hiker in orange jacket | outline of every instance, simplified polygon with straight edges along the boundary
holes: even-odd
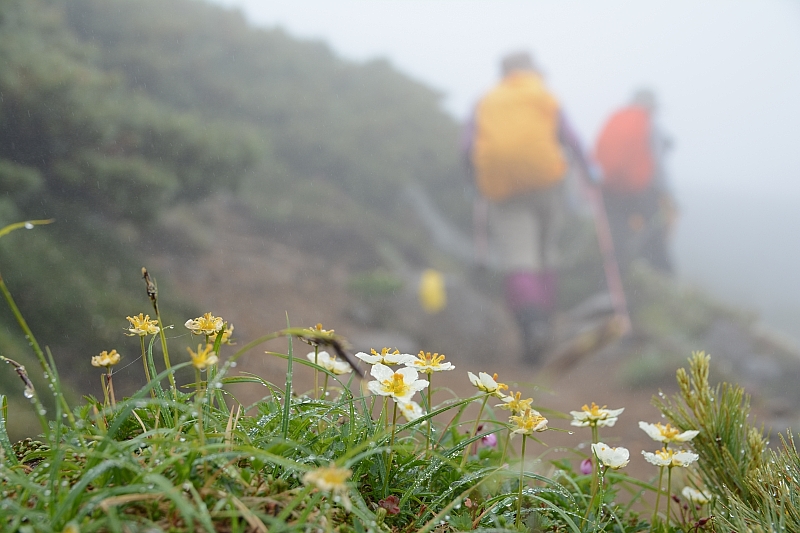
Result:
[[[675,214],[674,203],[667,187],[663,164],[663,157],[670,144],[653,122],[656,109],[655,96],[651,91],[644,89],[636,92],[630,104],[612,115],[602,129],[596,144],[595,158],[602,171],[602,181],[601,186],[618,264],[622,272],[626,272],[632,261],[642,259],[655,269],[664,273],[671,274],[673,270],[668,251],[668,236]]]
[[[506,303],[518,322],[523,338],[525,362],[536,363],[552,341],[552,320],[556,306],[557,286],[556,266],[557,238],[566,207],[563,184],[568,168],[567,149],[587,179],[590,170],[580,144],[568,124],[558,102],[545,85],[540,71],[525,51],[506,56],[501,63],[502,80],[478,101],[471,121],[467,125],[464,145],[479,194],[488,201],[490,234],[504,274]]]

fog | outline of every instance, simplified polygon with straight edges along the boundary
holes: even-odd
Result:
[[[800,338],[800,294],[795,277],[800,263],[797,234],[800,222],[797,206],[800,196],[800,102],[800,3],[789,1],[709,2],[642,2],[619,0],[606,2],[424,1],[300,1],[218,0],[223,5],[240,7],[254,24],[283,28],[291,35],[325,42],[342,57],[362,61],[385,58],[401,71],[442,92],[442,105],[459,120],[468,115],[475,100],[497,80],[497,60],[506,52],[525,48],[533,53],[587,147],[591,145],[608,113],[625,102],[636,87],[649,86],[657,92],[662,127],[673,137],[675,147],[666,163],[681,213],[674,246],[681,278],[708,288],[725,301],[759,312],[769,324]]]

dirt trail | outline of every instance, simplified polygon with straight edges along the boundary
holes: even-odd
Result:
[[[369,339],[391,342],[386,332],[374,331],[356,322],[348,309],[351,298],[347,291],[349,268],[347,261],[339,257],[324,256],[294,247],[266,231],[255,230],[252,221],[233,204],[206,211],[202,232],[206,247],[189,257],[164,251],[153,259],[151,270],[168,274],[169,290],[189,295],[202,309],[223,317],[235,325],[234,338],[242,345],[260,336],[285,327],[287,314],[294,326],[307,326],[320,323],[351,340],[357,350],[380,349],[381,345],[362,345]],[[536,406],[565,413],[592,402],[612,408],[626,407],[616,427],[605,428],[601,436],[611,446],[626,446],[632,451],[631,473],[646,480],[653,472],[640,455],[641,449],[654,450],[657,446],[637,427],[640,420],[651,422],[661,420],[659,412],[649,403],[656,390],[633,390],[621,384],[620,375],[621,356],[618,346],[611,346],[561,375],[545,377],[534,368],[519,364],[515,353],[493,353],[467,359],[445,352],[456,367],[456,371],[435,374],[434,386],[441,389],[434,398],[435,403],[446,400],[451,393],[462,397],[475,393],[466,376],[466,371],[495,373],[514,390],[533,397]],[[255,373],[276,384],[282,384],[285,376],[285,361],[264,354],[264,350],[286,351],[286,343],[276,341],[244,357],[236,370]],[[561,447],[574,448],[591,437],[588,430],[582,429],[572,434],[565,432],[549,432],[541,438],[554,449]],[[302,367],[295,376],[298,390],[310,389],[312,372]],[[258,400],[264,389],[248,389],[238,393],[245,402]],[[569,420],[549,415],[551,427],[570,431]],[[295,342],[296,355],[304,356],[309,347]]]

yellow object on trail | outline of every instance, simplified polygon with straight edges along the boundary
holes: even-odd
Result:
[[[444,277],[439,271],[432,269],[427,269],[421,273],[418,294],[419,302],[424,311],[430,314],[436,314],[445,308],[447,303],[445,284]]]

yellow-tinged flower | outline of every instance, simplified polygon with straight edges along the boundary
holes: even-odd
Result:
[[[139,336],[154,335],[158,333],[158,321],[150,319],[149,315],[145,315],[141,313],[137,316],[130,316],[126,317],[130,323],[130,327],[127,331],[126,335],[131,336]]]
[[[600,407],[592,401],[591,407],[584,405],[581,411],[569,411],[573,418],[570,425],[579,427],[596,426],[601,427],[605,426],[610,427],[614,426],[619,416],[624,410],[624,408],[614,409],[607,409],[605,405]]]
[[[218,356],[213,350],[213,344],[207,343],[204,348],[202,344],[199,344],[196,352],[187,347],[187,350],[191,357],[193,366],[201,371],[205,370],[210,366],[216,364],[218,361]]]
[[[685,486],[682,491],[682,495],[688,500],[693,503],[701,505],[710,502],[712,498],[711,494],[705,491],[696,489],[690,486]]]
[[[305,331],[308,332],[308,336],[300,339],[312,346],[319,346],[319,339],[333,339],[335,335],[334,330],[325,330],[320,322],[316,325],[306,329]]]
[[[306,473],[303,477],[303,484],[316,486],[318,489],[338,495],[341,499],[343,505],[348,511],[350,508],[350,502],[347,493],[348,488],[347,483],[352,474],[351,470],[344,468],[339,468],[332,463],[329,467],[321,467]]]
[[[338,361],[335,356],[331,356],[327,351],[321,351],[317,353],[313,352],[308,353],[307,357],[311,362],[315,362],[315,358],[317,364],[334,374],[339,375],[349,373],[352,371],[352,367],[345,361]]]
[[[371,369],[371,375],[376,378],[376,381],[370,381],[367,385],[370,391],[377,395],[386,396],[390,396],[399,403],[405,403],[409,402],[414,393],[423,389],[429,385],[429,381],[418,379],[418,372],[411,368],[401,368],[395,372],[387,366],[377,362]]]
[[[600,462],[606,466],[615,470],[622,468],[628,464],[630,459],[629,450],[623,447],[611,447],[601,442],[592,444],[592,450]]]
[[[518,427],[511,432],[515,434],[523,434],[530,435],[536,432],[541,432],[547,430],[547,426],[548,420],[539,413],[539,412],[529,408],[522,415],[512,415],[509,420]]]
[[[399,403],[398,405],[403,416],[410,422],[416,420],[425,415],[425,411],[423,409],[418,403],[413,401],[403,403]],[[422,422],[423,425],[428,422]]]
[[[364,352],[359,352],[355,354],[356,357],[372,365],[378,364],[387,365],[407,365],[416,360],[415,356],[408,354],[402,354],[396,349],[390,352],[390,348],[382,348],[380,353],[373,349],[371,349],[371,354],[367,354]]]
[[[694,438],[700,432],[697,430],[682,431],[678,428],[672,427],[669,423],[662,425],[661,423],[649,424],[640,420],[639,427],[647,433],[653,440],[664,443],[679,442],[686,442]]]
[[[99,355],[92,357],[91,362],[92,366],[99,367],[105,367],[107,368],[115,365],[119,363],[121,356],[114,348],[110,352],[106,351],[102,351]]]
[[[684,451],[676,451],[664,448],[653,453],[644,451],[641,451],[646,461],[656,466],[681,467],[687,467],[699,459],[699,455],[692,452]]]
[[[468,372],[468,377],[471,383],[481,391],[495,396],[499,398],[504,398],[505,394],[501,391],[509,389],[507,385],[496,381],[498,377],[496,373],[492,376],[484,372],[480,372],[478,376],[474,375],[472,372]]]
[[[221,344],[230,344],[228,345],[235,344],[231,340],[234,329],[234,325],[227,323],[223,325]]]
[[[502,398],[504,403],[498,405],[500,408],[508,410],[516,414],[522,414],[531,408],[533,398],[521,399],[521,392],[516,392]]]
[[[410,367],[424,373],[430,374],[434,372],[452,370],[456,367],[449,362],[444,362],[445,356],[435,353],[420,351],[414,360],[405,364]]]
[[[222,318],[213,316],[211,313],[206,313],[202,316],[194,319],[187,320],[184,327],[188,328],[194,335],[215,335],[224,327],[224,322]]]

